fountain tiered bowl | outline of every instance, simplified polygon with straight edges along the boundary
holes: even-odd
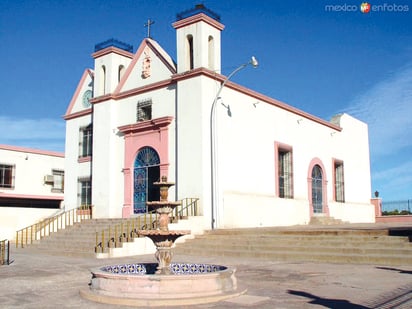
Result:
[[[162,181],[153,184],[160,187],[160,201],[147,202],[148,206],[155,210],[159,215],[159,228],[155,230],[140,230],[137,234],[150,238],[156,246],[155,257],[158,263],[131,263],[116,265],[109,265],[91,270],[92,278],[89,289],[81,290],[80,293],[84,298],[98,302],[118,305],[137,306],[191,305],[214,302],[240,295],[246,291],[238,291],[234,268],[211,264],[195,263],[172,263],[172,248],[177,238],[191,233],[187,230],[169,230],[168,226],[171,212],[181,203],[167,200],[169,188],[175,184],[168,182],[166,177],[162,177]]]

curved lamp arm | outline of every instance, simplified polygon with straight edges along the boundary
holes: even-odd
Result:
[[[210,118],[210,138],[211,160],[211,228],[214,229],[215,227],[215,168],[215,149],[214,128],[214,114],[215,106],[220,96],[220,94],[226,84],[230,79],[234,75],[241,70],[251,64],[255,69],[258,65],[258,62],[254,56],[252,56],[249,62],[241,65],[230,73],[223,82],[220,87],[214,99],[211,107]]]

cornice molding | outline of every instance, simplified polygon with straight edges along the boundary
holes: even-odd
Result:
[[[174,118],[170,116],[164,116],[166,117],[162,117],[150,120],[140,122],[133,124],[126,125],[118,127],[119,131],[125,135],[136,134],[144,132],[153,131],[157,131],[161,130],[165,128],[172,122]]]

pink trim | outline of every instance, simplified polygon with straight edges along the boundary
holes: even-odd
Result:
[[[92,54],[92,57],[95,59],[99,57],[103,56],[110,53],[115,53],[123,56],[129,58],[133,58],[133,53],[128,52],[119,48],[112,46],[105,48],[96,52]]]
[[[110,94],[92,99],[91,102],[94,104],[100,103],[111,99],[116,100],[121,99],[139,94],[161,88],[167,87],[179,81],[195,77],[201,75],[207,76],[221,82],[225,80],[225,76],[214,72],[205,68],[199,68],[190,71],[173,75],[171,79],[161,81],[148,85],[126,91],[122,93]],[[234,83],[230,81],[224,86],[249,96],[253,97],[258,100],[272,105],[322,125],[330,128],[339,132],[342,131],[342,128],[334,124],[284,103]]]
[[[34,199],[53,200],[60,200],[60,201],[64,200],[64,196],[53,196],[35,195],[16,194],[5,194],[1,192],[0,193],[0,198],[4,197],[11,198],[30,199]]]
[[[133,96],[143,93],[161,88],[165,88],[173,84],[172,80],[168,80],[160,81],[155,83],[126,91],[121,93],[115,94],[109,94],[102,96],[94,98],[90,101],[93,104],[97,104],[102,103],[108,100],[117,100],[122,99]]]
[[[321,168],[322,172],[322,196],[323,206],[322,213],[329,217],[330,216],[327,197],[327,182],[328,184],[326,171],[322,162],[318,157],[312,159],[309,165],[307,176],[308,186],[308,198],[309,204],[310,216],[311,218],[314,214],[312,200],[312,173],[313,167],[318,164]]]
[[[140,149],[146,146],[152,147],[158,153],[160,160],[160,176],[168,176],[169,156],[168,158],[169,140],[169,136],[168,127],[173,120],[173,117],[163,117],[159,118],[119,127],[120,132],[124,134],[125,142],[125,155],[123,173],[124,171],[124,203],[122,211],[122,217],[127,218],[133,214],[133,179],[134,161]]]
[[[90,108],[88,109],[74,113],[67,115],[66,115],[62,118],[65,120],[69,120],[82,117],[88,115],[92,114],[92,109]]]
[[[193,16],[188,17],[184,19],[177,21],[171,25],[176,29],[178,29],[182,27],[190,25],[197,22],[201,21],[205,22],[210,25],[221,31],[225,28],[225,26],[219,22],[203,13],[200,13]]]
[[[173,75],[174,74],[176,73],[176,66],[172,63],[169,62],[162,54],[153,44],[150,40],[150,39],[145,39],[147,46],[151,48],[152,50],[157,56],[165,65]]]
[[[0,149],[11,151],[22,152],[35,154],[42,155],[59,157],[64,158],[64,153],[60,152],[58,152],[43,150],[29,148],[16,146],[6,145],[0,145]]]
[[[399,216],[393,215],[395,216],[378,216],[375,218],[375,222],[378,223],[412,223],[412,215],[397,215]]]
[[[382,202],[381,198],[371,198],[371,204],[374,205],[375,211],[375,217],[383,216],[382,215]]]
[[[334,124],[291,106],[285,103],[269,97],[237,84],[230,81],[228,81],[225,86],[226,87],[252,97],[260,101],[273,105],[282,109],[300,116],[337,131],[340,132],[342,128]],[[177,74],[173,75],[172,79],[177,82],[178,81],[183,80],[194,77],[200,75],[204,75],[214,79],[218,81],[223,82],[227,77],[212,71],[205,68],[199,68],[190,71]]]
[[[275,180],[276,178],[275,185],[275,189],[276,197],[279,197],[279,150],[291,151],[292,155],[291,163],[292,165],[292,177],[293,177],[293,152],[293,147],[289,145],[277,142],[275,142]],[[292,196],[294,196],[294,178],[293,178],[292,179]]]
[[[82,88],[88,76],[91,76],[89,77],[93,78],[93,73],[91,69],[86,69],[84,72],[72,98],[64,116],[64,119],[70,115]]]
[[[172,74],[176,73],[176,72],[175,68],[170,65],[170,64],[161,54],[156,48],[148,39],[145,39],[141,44],[135,54],[132,60],[132,61],[127,68],[125,73],[120,82],[114,91],[113,95],[115,96],[121,92],[121,90],[135,67],[137,63],[144,51],[146,47],[150,48],[157,56],[166,66],[170,71]]]
[[[92,161],[92,157],[91,156],[88,156],[84,157],[79,157],[78,159],[78,163],[90,162]]]

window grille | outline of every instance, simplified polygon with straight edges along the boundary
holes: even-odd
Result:
[[[335,162],[334,164],[334,168],[335,180],[334,178],[335,184],[335,200],[338,202],[345,202],[344,189],[344,167],[343,162]]]
[[[90,125],[86,127],[80,128],[80,134],[79,141],[80,139],[79,148],[79,157],[87,157],[92,155],[92,137],[93,133],[92,124],[90,124]]]
[[[151,120],[152,118],[152,100],[150,99],[144,99],[146,100],[142,100],[137,103],[137,122],[142,121]]]
[[[278,152],[278,176],[279,184],[278,182],[279,190],[279,197],[284,198],[293,198],[293,177],[292,156],[292,152],[287,150],[279,149]]]
[[[91,204],[92,191],[91,180],[90,178],[82,178],[78,180],[78,191],[79,205],[82,206],[90,206]]]
[[[0,187],[3,188],[10,188],[10,189],[14,188],[14,179],[15,167],[14,165],[0,164]]]
[[[53,184],[52,191],[55,192],[64,192],[64,171],[60,170],[54,170],[52,171],[53,177]]]

